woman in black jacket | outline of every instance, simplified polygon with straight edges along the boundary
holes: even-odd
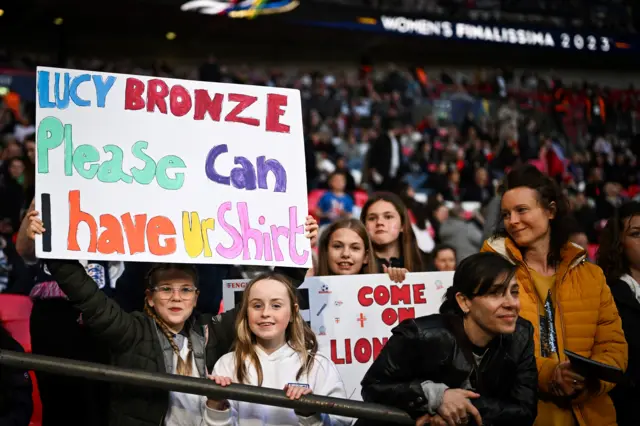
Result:
[[[621,206],[613,217],[609,219],[602,233],[600,248],[598,254],[598,264],[603,270],[622,321],[622,326],[628,346],[628,368],[626,372],[627,382],[616,386],[610,394],[615,406],[618,426],[630,426],[639,424],[636,407],[640,399],[640,336],[638,332],[640,328],[640,202],[630,202]]]
[[[0,426],[28,426],[31,419],[33,410],[32,391],[32,385],[29,373],[25,370],[11,368],[0,364]],[[24,352],[22,346],[15,340],[12,337],[6,329],[0,323],[0,349],[20,352]]]
[[[461,263],[455,273],[452,286],[448,289],[439,314],[406,320],[393,330],[393,335],[367,373],[362,382],[362,396],[365,401],[389,404],[407,411],[421,425],[443,426],[472,424],[490,426],[533,425],[537,409],[537,372],[534,353],[533,329],[530,323],[518,317],[520,305],[514,265],[497,254],[481,253],[470,256]]]

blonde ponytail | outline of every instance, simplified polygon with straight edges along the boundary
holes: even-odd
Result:
[[[164,321],[158,317],[153,308],[145,300],[144,313],[154,320],[168,340],[177,358],[176,374],[186,376],[192,376],[193,356],[193,351],[191,339],[187,336],[188,350],[186,360],[183,360],[180,354],[180,350],[174,340],[173,335]]]

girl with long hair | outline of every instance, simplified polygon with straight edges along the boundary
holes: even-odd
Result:
[[[256,277],[246,286],[236,320],[237,336],[233,351],[223,356],[215,365],[211,379],[220,385],[227,386],[232,382],[285,390],[288,397],[294,399],[313,393],[317,395],[346,398],[346,391],[342,380],[331,359],[319,353],[315,334],[301,316],[295,288],[285,276],[270,272]],[[245,402],[208,399],[204,423],[210,426],[233,425],[262,426],[275,425],[327,425],[349,423],[347,419],[320,413],[304,413],[281,407],[274,407]]]
[[[482,250],[499,254],[517,266],[516,277],[521,289],[521,316],[533,324],[539,392],[537,426],[607,426],[616,424],[616,412],[608,394],[615,385],[578,374],[567,358],[565,350],[571,351],[587,358],[625,370],[627,366],[627,348],[618,311],[602,271],[599,267],[586,261],[587,254],[583,248],[569,242],[569,225],[568,201],[555,181],[541,173],[535,166],[528,165],[512,170],[506,177],[502,186],[501,214],[504,230],[496,230],[494,237],[486,241]]]
[[[640,326],[640,202],[629,202],[619,207],[613,217],[609,219],[601,235],[600,247],[597,257],[597,263],[602,268],[614,299],[622,321],[622,326],[629,349],[629,364],[626,374],[629,380],[625,383],[619,384],[610,394],[615,406],[618,426],[629,426],[638,424],[637,414],[635,409],[640,397],[640,337],[638,333]]]
[[[390,267],[404,268],[409,272],[421,272],[425,270],[422,257],[419,251],[406,206],[397,195],[390,193],[377,193],[372,196],[363,207],[361,214],[361,220],[364,224],[371,238],[380,273]]]
[[[362,273],[373,274],[379,273],[372,244],[366,229],[358,219],[343,219],[333,223],[322,233],[318,247],[318,258],[317,267],[314,272],[316,276],[347,275],[354,275]]]
[[[516,266],[499,255],[491,253],[477,253],[463,260],[455,272],[452,286],[448,288],[438,314],[405,320],[393,330],[393,334],[362,380],[362,394],[364,401],[388,404],[406,411],[417,420],[416,425],[447,426],[473,424],[531,426],[536,416],[537,375],[533,343],[533,328],[529,322],[518,318],[520,309],[519,285],[515,278]],[[357,424],[372,426],[377,423],[360,420]]]

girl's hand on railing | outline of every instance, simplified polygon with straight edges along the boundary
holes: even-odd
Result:
[[[219,411],[226,411],[229,407],[229,402],[226,400],[217,400],[209,398],[206,404],[208,408]],[[231,378],[227,377],[211,375],[207,375],[208,379],[212,380],[218,385],[224,387],[229,386],[232,382]]]
[[[314,392],[309,387],[292,385],[293,384],[287,384],[284,389],[287,397],[292,400],[299,400],[302,396],[311,394]],[[316,414],[314,413],[304,413],[297,411],[295,411],[296,414],[303,417],[310,417]]]
[[[35,240],[35,235],[42,235],[46,231],[42,221],[39,217],[39,212],[34,210],[27,214],[28,219],[29,221],[29,225],[27,231],[28,236],[31,240]]]

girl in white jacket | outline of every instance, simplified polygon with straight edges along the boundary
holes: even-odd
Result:
[[[333,362],[327,357],[318,353],[316,337],[299,312],[295,289],[285,276],[268,272],[259,276],[247,284],[236,322],[237,338],[234,351],[223,356],[216,364],[211,378],[218,384],[224,386],[234,382],[284,390],[289,398],[296,399],[312,393],[346,399],[346,391],[342,380]],[[300,425],[309,426],[351,424],[351,420],[320,413],[301,413],[288,408],[276,407],[244,402],[208,400],[204,419],[207,426],[265,426]]]

